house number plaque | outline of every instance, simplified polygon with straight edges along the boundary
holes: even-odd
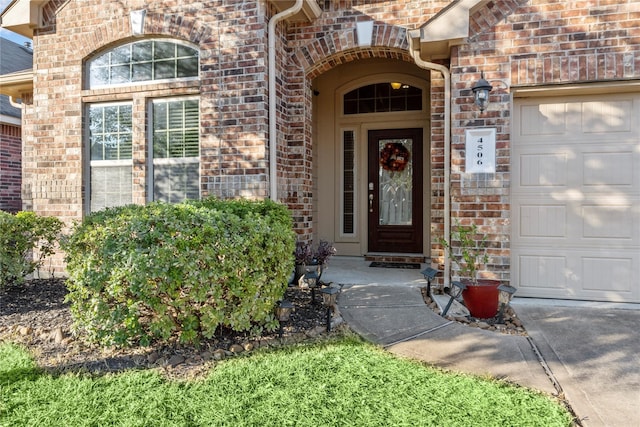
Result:
[[[466,139],[466,152],[465,171],[468,173],[495,173],[496,169],[496,128],[482,128],[480,129],[467,129],[465,133]]]

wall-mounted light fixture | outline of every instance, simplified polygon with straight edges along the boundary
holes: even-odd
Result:
[[[390,84],[392,88],[392,89],[397,90],[401,88],[402,87],[402,83],[400,82],[391,82]]]
[[[472,88],[474,95],[474,100],[475,104],[479,107],[482,113],[487,107],[489,103],[489,94],[492,89],[492,85],[488,81],[484,79],[484,74],[485,73],[481,72],[481,78],[476,82]]]

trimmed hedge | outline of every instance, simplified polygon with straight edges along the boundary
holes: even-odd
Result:
[[[27,275],[33,273],[36,269],[41,267],[45,258],[54,253],[57,240],[63,224],[58,218],[38,216],[33,212],[23,211],[13,215],[0,210],[0,288],[4,287],[11,283],[18,284],[23,283]],[[35,260],[29,257],[29,252],[37,248]]]
[[[107,345],[148,345],[154,342],[166,342],[174,336],[184,343],[198,343],[202,338],[211,338],[219,327],[227,327],[239,332],[263,328],[273,329],[278,325],[273,313],[274,306],[284,293],[294,264],[293,255],[295,239],[290,213],[284,206],[268,200],[259,202],[242,200],[226,201],[208,199],[201,201],[171,205],[157,202],[142,206],[132,205],[104,210],[90,215],[76,226],[64,245],[69,276],[67,283],[72,314],[77,327],[84,329],[92,340]]]

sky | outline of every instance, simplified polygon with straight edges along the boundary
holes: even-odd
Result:
[[[0,37],[7,39],[19,44],[23,44],[27,41],[31,40],[16,33],[7,30],[1,27],[0,32]],[[0,0],[0,11],[4,11],[5,7],[13,0]]]

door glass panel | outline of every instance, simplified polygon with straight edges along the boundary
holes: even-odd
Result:
[[[412,225],[412,181],[413,175],[412,158],[413,148],[412,139],[380,139],[379,143],[379,171],[378,175],[379,201],[379,225]]]

